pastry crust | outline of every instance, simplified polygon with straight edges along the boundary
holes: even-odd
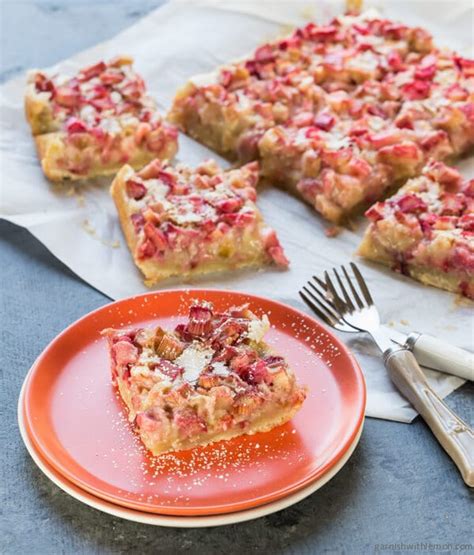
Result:
[[[288,264],[274,231],[267,227],[253,201],[258,173],[256,163],[223,173],[211,160],[194,170],[184,167],[175,169],[155,161],[136,174],[130,166],[125,166],[119,171],[109,190],[117,208],[122,229],[135,263],[145,277],[145,283],[149,286],[175,275],[185,279],[204,274],[226,272],[233,269],[258,268],[273,262],[284,267]],[[137,229],[133,223],[133,218],[142,217],[153,220],[166,245],[159,253],[154,248],[152,254],[144,255],[148,242],[144,227]],[[167,199],[171,191],[158,196],[153,191],[154,187],[168,187],[159,177],[166,173],[166,180],[177,179],[188,191],[181,195],[171,197],[171,204]],[[129,180],[136,182],[147,191],[138,201],[130,197],[126,187]],[[211,203],[219,201],[239,204],[238,210],[228,214],[215,209]],[[174,208],[180,205],[189,221],[181,224]],[[200,218],[194,207],[196,203],[202,207],[206,215]],[[180,233],[192,237],[183,244],[177,238]],[[230,223],[225,223],[230,219],[242,221],[234,226]],[[206,181],[201,191],[194,183]],[[160,211],[161,224],[155,221],[157,217],[156,209]],[[170,216],[172,220],[171,237],[169,227]],[[147,175],[148,179],[139,176]]]
[[[145,276],[145,272],[146,268],[142,269],[140,261],[136,259],[135,254],[138,242],[138,237],[134,229],[131,217],[132,213],[129,207],[128,199],[126,193],[126,180],[134,174],[132,166],[124,165],[116,175],[110,187],[110,193],[116,207],[121,227],[129,249],[132,254],[135,263]]]
[[[243,435],[265,432],[290,420],[300,408],[306,396],[306,390],[297,384],[294,374],[284,359],[272,351],[262,339],[270,325],[267,317],[258,318],[248,309],[248,305],[233,307],[223,313],[215,313],[209,303],[198,303],[190,308],[188,323],[177,326],[174,332],[161,329],[115,330],[104,330],[103,334],[108,338],[111,362],[112,377],[127,408],[129,418],[146,447],[155,455],[168,452],[184,450]]]
[[[136,168],[142,167],[154,158],[172,159],[177,151],[177,129],[161,121],[154,102],[146,93],[142,79],[131,69],[132,59],[123,57],[111,61],[107,64],[102,62],[81,70],[75,77],[54,76],[50,77],[41,72],[30,73],[25,99],[25,114],[35,140],[37,150],[45,176],[52,181],[59,181],[64,179],[77,180],[115,174],[125,162]]]
[[[447,273],[438,269],[419,265],[409,262],[404,262],[402,273],[424,284],[454,293],[459,293],[474,299],[474,276],[468,272],[454,271]],[[357,251],[358,255],[367,259],[384,265],[390,268],[400,272],[398,261],[393,258],[372,236],[365,235]],[[462,288],[460,286],[461,282],[465,284]]]
[[[47,98],[47,94],[37,93],[33,84],[28,84],[25,96],[25,112],[26,118],[31,128],[31,131],[34,136],[55,131],[59,128],[58,124],[54,122],[54,118],[52,113],[51,106]]]
[[[357,251],[360,256],[387,266],[426,284],[474,298],[474,181],[464,181],[456,170],[438,162],[432,162],[425,167],[422,176],[411,180],[394,195],[385,202],[379,202],[366,212],[371,222]]]
[[[115,175],[123,166],[123,160],[112,160],[105,163],[101,161],[101,147],[92,143],[89,147],[87,142],[80,144],[71,144],[66,133],[56,132],[36,135],[34,138],[39,159],[45,176],[52,181],[71,180],[80,180],[104,176]],[[163,136],[163,149],[156,154],[144,149],[134,147],[128,152],[132,155],[128,160],[128,165],[136,169],[140,169],[152,160],[158,155],[163,160],[173,159],[177,151],[177,143],[173,141],[168,141]],[[80,168],[86,163],[88,167],[87,172],[69,170],[63,165],[66,159],[66,166]],[[85,137],[86,142],[90,139]]]

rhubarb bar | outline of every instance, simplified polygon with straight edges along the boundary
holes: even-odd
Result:
[[[339,119],[322,111],[315,119],[322,124],[302,127],[276,127],[268,131],[260,141],[262,173],[274,183],[279,183],[296,192],[328,220],[339,223],[359,214],[376,200],[395,190],[403,181],[419,173],[427,159],[437,153],[452,153],[450,144],[445,131],[401,129],[393,125],[380,126],[379,117],[368,115],[355,122]],[[332,122],[329,130],[327,122]]]
[[[81,70],[73,78],[62,75],[47,76],[44,72],[35,72],[30,75],[25,100],[25,112],[33,134],[44,173],[50,180],[81,179],[113,174],[125,163],[137,168],[142,167],[154,158],[169,159],[175,155],[177,148],[177,129],[162,120],[151,97],[147,95],[142,78],[133,71],[131,58],[119,57],[107,63],[101,62]]]
[[[325,91],[351,91],[367,80],[381,79],[391,68],[386,62],[390,52],[401,61],[412,52],[423,52],[431,49],[431,37],[419,28],[410,28],[375,18],[370,19],[370,14],[361,16],[340,16],[327,25],[316,25],[312,23],[297,29],[287,37],[261,46],[248,58],[223,66],[211,74],[195,76],[178,92],[168,118],[194,138],[231,159],[246,160],[258,156],[258,141],[266,129],[289,122],[300,113],[317,112],[325,105]]]
[[[178,325],[174,331],[166,331],[159,327],[129,330],[104,330],[103,334],[108,338],[113,380],[128,410],[128,415],[143,443],[154,455],[196,447],[246,434],[265,432],[290,420],[302,405],[306,395],[305,389],[297,385],[294,374],[284,359],[273,352],[262,339],[270,326],[267,316],[259,318],[249,310],[247,305],[230,309],[222,313],[216,312],[210,304],[201,302],[190,307],[188,323]]]
[[[262,173],[273,182],[279,182],[295,190],[328,220],[338,222],[359,213],[370,204],[398,187],[405,180],[418,174],[429,159],[445,160],[468,152],[474,146],[474,62],[458,57],[451,53],[432,50],[429,54],[412,52],[404,62],[399,55],[390,57],[392,70],[379,81],[368,80],[349,93],[341,90],[325,93],[325,107],[317,113],[301,113],[286,124],[269,129],[259,141],[259,151],[262,161]]]
[[[111,186],[111,193],[116,205],[124,234],[136,264],[145,276],[145,282],[149,285],[172,276],[188,277],[200,274],[227,271],[247,267],[257,268],[270,263],[286,268],[288,263],[274,231],[265,224],[255,204],[258,175],[258,162],[252,162],[238,169],[222,171],[214,161],[207,161],[194,169],[181,165],[174,168],[156,159],[137,173],[129,166],[124,166],[117,175]]]
[[[360,213],[371,204],[397,188],[407,179],[418,174],[429,159],[445,160],[469,151],[474,145],[474,62],[434,46],[431,36],[421,28],[409,27],[367,13],[359,16],[340,16],[324,26],[309,24],[283,39],[261,46],[248,58],[221,68],[213,74],[192,79],[176,96],[169,118],[188,134],[231,159],[261,159],[263,176],[298,193],[328,220],[338,223]]]
[[[395,270],[427,284],[461,294],[474,300],[474,180],[464,180],[458,171],[441,163],[432,161],[426,166],[420,176],[411,180],[392,197],[384,202],[378,202],[367,211],[366,215],[371,222],[357,253],[366,258],[387,265]]]

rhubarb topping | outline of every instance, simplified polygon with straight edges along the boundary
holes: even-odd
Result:
[[[245,256],[245,251],[239,252],[236,241],[247,237],[246,241],[252,240],[251,248],[259,247],[264,257],[282,267],[289,265],[274,231],[264,226],[254,203],[256,195],[255,188],[258,178],[258,163],[250,163],[237,170],[223,172],[212,160],[204,163],[194,170],[181,166],[174,168],[159,160],[155,160],[125,180],[125,195],[131,202],[131,220],[137,235],[136,257],[140,260],[154,259],[163,260],[168,253],[189,252],[188,266],[198,265],[201,258],[206,259],[209,247],[215,244],[219,245],[215,257],[227,258]],[[205,311],[197,312],[190,321],[188,334],[198,336],[206,333],[207,327]]]

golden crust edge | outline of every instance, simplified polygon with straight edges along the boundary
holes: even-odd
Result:
[[[237,265],[231,266],[221,265],[223,266],[212,268],[214,269],[204,268],[195,269],[181,273],[179,275],[174,272],[153,272],[153,275],[145,279],[144,283],[147,287],[151,287],[168,278],[179,277],[181,281],[191,280],[192,278],[214,274],[222,274],[229,273],[236,270],[253,269],[259,269],[267,264],[262,258],[262,261],[245,262]]]
[[[117,209],[120,224],[133,260],[135,264],[146,277],[145,273],[141,266],[140,262],[135,257],[135,252],[138,241],[136,233],[131,220],[131,212],[125,195],[126,191],[126,181],[128,177],[134,174],[133,167],[127,164],[120,169],[113,180],[110,189],[110,193]]]
[[[115,175],[119,172],[124,163],[118,163],[84,175],[76,174],[60,168],[54,163],[55,157],[51,154],[51,150],[56,149],[64,149],[63,138],[67,135],[63,132],[59,131],[48,133],[40,134],[33,137],[35,141],[37,153],[44,173],[47,178],[54,182],[66,180],[77,181]],[[136,156],[126,165],[135,170],[140,169],[154,159],[169,160],[174,158],[178,149],[178,143],[176,139],[172,141],[168,141],[160,156],[141,148],[136,150]]]
[[[460,275],[454,272],[448,273],[439,271],[434,268],[413,264],[407,262],[406,267],[409,277],[423,284],[427,285],[453,293],[460,294],[459,285]],[[385,266],[391,269],[393,260],[373,239],[369,226],[356,252],[357,255],[369,260]],[[468,276],[468,282],[471,288],[474,292],[474,276]]]
[[[68,172],[65,172],[53,163],[54,159],[51,153],[52,150],[62,148],[62,139],[64,134],[60,132],[52,132],[50,133],[38,134],[33,137],[34,139],[38,156],[43,172],[50,181],[61,181],[69,176]],[[75,179],[72,176],[71,179]]]
[[[145,446],[155,457],[163,454],[188,450],[197,447],[204,447],[222,441],[227,441],[234,438],[249,435],[268,432],[277,427],[283,425],[292,419],[295,414],[300,410],[304,400],[281,411],[273,418],[266,416],[255,420],[247,430],[237,429],[235,428],[214,434],[200,441],[195,442],[187,440],[172,443],[171,447],[160,450],[153,449],[149,441],[147,443],[137,429],[137,433]]]
[[[26,119],[30,127],[33,136],[55,132],[57,127],[54,123],[50,103],[45,99],[41,99],[39,95],[34,90],[33,85],[28,84],[24,99],[24,110]],[[50,124],[48,125],[42,122],[42,118]]]

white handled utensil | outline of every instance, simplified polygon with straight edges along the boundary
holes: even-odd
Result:
[[[412,333],[406,339],[405,345],[407,349],[411,350],[420,364],[429,368],[437,369],[464,379],[474,381],[474,355],[468,351],[452,345],[444,341],[426,334]]]
[[[474,354],[432,336],[415,332],[407,335],[381,323],[380,327],[384,329],[387,335],[393,343],[403,347],[413,352],[420,365],[437,370],[468,380],[474,381]],[[326,283],[317,276],[313,276],[313,281],[309,281],[300,293],[306,304],[329,300]],[[341,331],[358,333],[358,330],[348,325],[339,315],[332,314],[329,320],[326,313],[317,312],[317,307],[311,306],[312,310],[316,312],[320,318],[333,327]]]
[[[384,362],[390,377],[396,386],[421,415],[439,442],[457,466],[466,484],[474,488],[474,431],[451,410],[429,385],[412,352],[404,346],[394,346],[388,329],[380,325],[379,315],[366,284],[356,265],[350,262],[351,268],[357,285],[355,286],[344,266],[341,267],[343,280],[337,270],[333,268],[335,285],[326,271],[325,275],[325,286],[321,291],[315,287],[319,297],[313,296],[310,301],[307,296],[308,289],[304,288],[300,294],[307,304],[324,320],[332,325],[339,324],[369,333],[384,355]]]

